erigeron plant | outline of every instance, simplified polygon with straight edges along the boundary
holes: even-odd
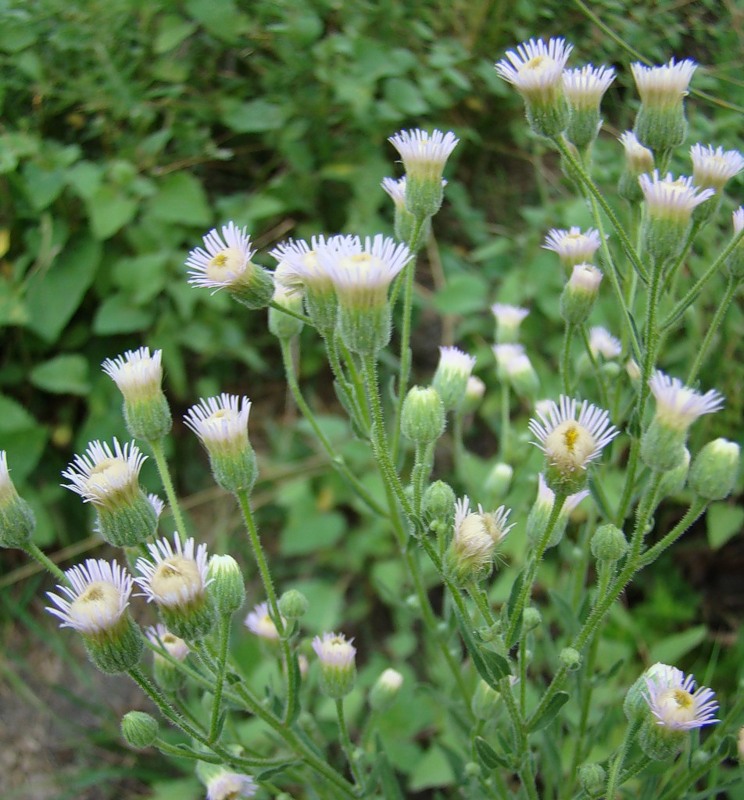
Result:
[[[518,334],[529,309],[495,303],[495,370],[456,347],[446,347],[429,385],[411,387],[411,314],[416,258],[444,197],[443,170],[459,139],[451,132],[403,131],[391,137],[407,175],[382,183],[393,200],[397,238],[338,235],[281,243],[271,253],[278,265],[273,275],[255,262],[249,234],[232,222],[208,233],[186,261],[193,286],[228,292],[253,314],[268,306],[269,328],[280,341],[289,389],[333,468],[388,529],[399,550],[426,657],[385,667],[368,694],[369,709],[347,717],[346,698],[366,690],[356,682],[357,668],[372,658],[343,633],[327,632],[310,642],[302,626],[308,600],[289,585],[276,588],[250,499],[259,469],[248,434],[250,399],[226,394],[198,401],[184,419],[207,450],[214,479],[240,509],[263,589],[244,625],[263,642],[262,656],[277,663],[281,684],[253,685],[230,650],[231,620],[244,606],[246,587],[239,565],[228,555],[211,555],[201,534],[189,538],[163,453],[172,418],[162,386],[161,353],[142,348],[103,363],[123,393],[126,427],[155,457],[178,533],[157,535],[162,501],[144,496],[137,479],[144,456],[135,443],[93,444],[63,473],[72,489],[97,508],[97,530],[134,568],[95,558],[62,572],[32,543],[33,515],[13,486],[5,453],[0,454],[0,545],[23,548],[58,577],[50,612],[81,634],[94,664],[107,673],[125,673],[141,687],[165,722],[183,732],[180,743],[161,737],[159,722],[141,711],[125,715],[121,730],[128,743],[192,762],[210,800],[245,797],[400,798],[406,793],[398,761],[374,726],[395,704],[409,675],[441,704],[443,720],[426,734],[450,754],[452,778],[443,782],[442,795],[475,798],[614,798],[622,786],[649,787],[663,800],[677,800],[735,750],[734,731],[741,723],[744,699],[740,693],[720,709],[714,693],[672,665],[654,664],[624,688],[598,651],[602,625],[630,581],[677,541],[713,502],[732,492],[739,461],[739,445],[718,438],[690,457],[687,432],[699,417],[720,410],[724,400],[716,390],[697,391],[697,373],[742,279],[744,208],[734,213],[734,233],[699,277],[684,284],[678,273],[700,229],[716,217],[725,183],[744,165],[740,154],[697,144],[692,150],[693,177],[674,177],[665,170],[688,130],[682,102],[696,65],[688,60],[659,67],[631,66],[643,102],[633,131],[620,137],[626,166],[617,192],[602,193],[591,177],[591,151],[601,124],[600,101],[616,74],[612,67],[564,69],[573,49],[561,39],[533,40],[508,53],[496,70],[524,96],[529,125],[560,154],[567,175],[593,212],[595,229],[550,230],[544,247],[557,253],[566,276],[565,292],[554,300],[565,321],[559,397],[538,399],[541,381]],[[314,326],[325,348],[338,397],[357,437],[368,444],[385,491],[382,501],[336,450],[301,391],[293,348],[303,326]],[[494,373],[500,385],[499,451],[485,485],[458,499],[452,485],[432,477],[436,450],[451,420],[457,464],[464,455],[463,430],[487,389],[475,369]],[[592,505],[577,540],[569,623],[548,635],[535,591],[545,558],[559,561],[571,514],[581,502]],[[664,340],[717,274],[727,271],[727,288],[685,380],[665,374]],[[674,528],[651,533],[658,505],[687,482],[691,504]],[[625,693],[625,732],[610,733],[594,709],[600,680],[616,700]],[[588,326],[599,293],[610,292],[624,319],[621,331]],[[311,724],[318,692],[332,701],[339,729],[335,742]],[[143,610],[132,594],[135,584],[158,609],[161,623],[143,635],[135,619]],[[529,514],[514,513],[508,499],[514,486],[530,481],[539,486]],[[399,353],[392,400],[380,392],[382,351]],[[545,461],[539,476],[515,442],[528,428]],[[609,500],[602,477],[610,461],[623,470],[623,488],[615,502]],[[252,716],[266,733],[255,746],[242,740],[232,723]],[[511,589],[506,602],[495,602],[491,588],[495,571],[505,571]],[[506,537],[520,537],[521,559],[512,567],[499,554]],[[513,396],[535,408],[528,427],[513,419]],[[184,714],[183,687],[204,692],[205,704]],[[636,231],[621,225],[623,201],[635,207]],[[145,646],[153,655],[151,671],[141,664]],[[429,593],[433,583],[445,590],[443,603]],[[653,761],[668,762],[663,776],[649,767]],[[318,664],[307,667],[311,648]]]

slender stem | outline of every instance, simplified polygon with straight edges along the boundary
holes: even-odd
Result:
[[[508,676],[500,682],[501,693],[511,720],[517,742],[517,746],[522,758],[519,773],[520,778],[530,800],[539,800],[533,771],[530,759],[527,731],[513,695],[512,689]]]
[[[343,699],[336,699],[335,703],[336,707],[341,744],[344,752],[356,785],[363,794],[365,793],[365,779],[354,756],[353,747],[349,733],[344,713],[343,703]]]
[[[355,391],[356,400],[366,426],[365,429],[370,425],[369,412],[365,400],[364,386],[362,381],[353,355],[348,349],[342,340],[339,337],[338,345],[351,378],[351,384]]]
[[[571,323],[566,323],[565,330],[561,362],[561,375],[562,379],[563,393],[568,396],[571,394],[571,388],[569,376],[570,370],[570,358],[571,346],[575,325]]]
[[[685,260],[692,246],[694,240],[703,224],[698,220],[694,220],[691,227],[685,242],[678,256],[675,261],[667,271],[663,285],[663,292],[667,291],[673,286],[678,271],[682,264]]]
[[[583,344],[594,370],[599,389],[601,403],[603,408],[609,409],[609,400],[604,378],[601,370],[601,366],[598,361],[592,349],[586,326],[584,323],[580,328],[580,331]]]
[[[676,305],[660,326],[664,332],[678,320],[685,311],[695,300],[704,286],[713,276],[719,272],[721,267],[734,249],[741,243],[744,238],[744,227],[739,232],[735,234],[729,243],[693,286]]]
[[[301,412],[310,425],[329,458],[332,465],[347,481],[358,495],[374,513],[384,517],[389,516],[388,512],[377,502],[354,474],[348,467],[343,458],[335,449],[322,430],[314,414],[304,398],[299,387],[289,344],[287,340],[281,340],[282,355],[287,382],[294,399]]]
[[[213,696],[212,711],[209,730],[208,741],[211,743],[217,740],[225,676],[230,634],[230,615],[223,615],[219,621],[219,645],[216,677]]]
[[[291,309],[280,304],[273,300],[269,301],[269,307],[301,321],[307,325],[314,327],[312,319],[306,315]]]
[[[684,534],[705,511],[707,507],[707,502],[697,497],[677,525],[657,543],[642,554],[639,565],[639,570],[651,564],[660,556],[663,551],[667,549]]]
[[[436,442],[432,442],[425,445],[416,444],[415,462],[412,473],[413,499],[413,505],[416,515],[420,517],[425,483],[431,472]]]
[[[686,383],[688,386],[692,386],[697,378],[700,369],[706,358],[714,337],[722,323],[739,285],[737,279],[732,276],[729,276],[725,292],[717,308],[713,319],[708,326],[706,332],[704,339],[697,352],[697,355],[688,375]]]
[[[639,721],[634,721],[626,728],[626,734],[615,758],[609,773],[606,794],[607,800],[614,800],[622,768],[629,749],[640,725]]]
[[[30,541],[23,547],[25,552],[65,585],[69,585],[69,582],[63,570],[57,566],[54,562],[50,560],[36,544]]]
[[[404,269],[403,317],[401,331],[399,379],[397,389],[397,397],[392,438],[391,454],[394,464],[397,459],[400,437],[400,421],[402,406],[407,390],[411,366],[411,356],[410,341],[412,318],[413,290],[416,262],[415,255]],[[427,218],[418,216],[415,221],[410,240],[409,249],[411,253],[417,253],[418,241]]]
[[[526,696],[527,664],[527,637],[523,636],[520,638],[518,651],[519,655],[519,664],[520,682],[519,686],[520,702],[520,713],[524,719],[526,712]]]
[[[501,382],[501,428],[500,432],[501,440],[500,445],[501,459],[507,462],[509,453],[510,433],[510,385],[504,376]]]
[[[495,625],[495,620],[492,612],[485,592],[479,584],[475,583],[468,584],[468,592],[475,603],[478,610],[482,617],[485,624],[489,626]]]
[[[366,408],[363,412],[363,405],[361,405],[354,386],[347,378],[340,360],[338,350],[335,334],[331,334],[324,340],[325,342],[330,365],[338,386],[339,391],[343,393],[346,400],[347,409],[351,414],[360,428],[364,428],[364,421],[366,417]]]
[[[176,495],[168,464],[165,455],[162,440],[148,442],[153,454],[161,480],[176,527],[182,541],[186,539],[187,531],[185,521],[181,511],[178,499]]]

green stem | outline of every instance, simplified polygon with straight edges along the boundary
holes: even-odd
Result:
[[[510,386],[505,377],[501,382],[501,428],[500,432],[501,440],[500,444],[501,460],[508,462],[510,434]]]
[[[522,784],[525,789],[530,800],[539,800],[536,787],[535,778],[530,760],[529,746],[526,728],[514,698],[512,688],[508,677],[500,681],[501,694],[503,698],[512,723],[517,744],[517,749],[521,756],[521,763],[518,771]]]
[[[25,552],[66,586],[68,586],[69,582],[63,570],[47,557],[35,543],[29,541],[23,548]]]
[[[414,511],[417,517],[421,515],[423,493],[425,484],[431,472],[436,442],[432,442],[425,445],[416,444],[415,461],[412,472],[413,504]]]
[[[301,393],[295,370],[288,340],[281,340],[282,355],[287,382],[294,399],[301,412],[310,425],[329,458],[332,465],[374,513],[384,517],[389,516],[387,511],[377,502],[349,468],[342,457],[335,449],[322,430],[314,414]]]
[[[667,292],[673,285],[678,271],[688,255],[694,240],[702,225],[700,221],[694,219],[689,233],[683,246],[676,260],[668,270],[664,280],[662,292]]]
[[[183,542],[187,535],[187,531],[185,521],[182,515],[178,499],[176,495],[168,464],[165,455],[163,445],[163,439],[155,441],[149,441],[148,443],[152,451],[161,480],[176,527],[176,529]]]
[[[741,243],[744,238],[744,227],[730,241],[729,243],[693,286],[676,305],[661,325],[661,330],[665,331],[679,319],[686,310],[695,300],[706,283],[716,274],[720,271],[721,267],[734,249]]]
[[[616,789],[619,785],[619,779],[624,762],[630,747],[640,725],[639,721],[635,721],[627,727],[625,736],[611,767],[608,777],[606,796],[608,800],[614,800],[616,793]]]
[[[344,752],[356,785],[362,797],[366,794],[365,787],[365,779],[354,757],[353,747],[349,733],[344,713],[343,703],[343,699],[336,699],[335,703],[337,714],[341,745]]]
[[[353,355],[340,338],[338,344],[351,378],[351,383],[355,392],[356,401],[362,415],[365,425],[365,431],[369,426],[370,421],[368,409],[365,401],[364,386],[362,381]]]
[[[269,307],[273,309],[281,312],[289,316],[301,321],[305,324],[314,327],[312,319],[304,314],[293,310],[280,304],[273,300],[269,301]]]
[[[526,602],[531,594],[536,573],[548,544],[551,535],[557,523],[567,495],[556,492],[550,516],[545,530],[531,559],[526,569],[526,575],[519,592],[516,603],[510,617],[505,640],[508,648],[513,645],[517,629],[520,624]]]
[[[208,741],[212,743],[217,740],[225,676],[230,634],[230,615],[223,615],[219,621],[219,644],[216,679],[214,689],[212,711],[209,730]]]
[[[725,316],[737,290],[738,286],[738,280],[732,276],[729,276],[725,292],[723,297],[719,303],[712,321],[708,325],[704,339],[697,352],[697,355],[688,375],[686,383],[689,386],[693,386],[697,378],[700,369],[706,358],[714,337],[722,323]]]
[[[593,367],[599,390],[601,403],[603,408],[609,409],[609,399],[601,367],[597,359],[592,350],[586,326],[584,323],[580,328],[581,337],[587,354]]]
[[[565,330],[561,361],[561,372],[563,392],[566,396],[570,396],[571,392],[571,388],[569,376],[570,370],[570,358],[571,344],[575,327],[572,323],[566,323]]]
[[[645,568],[655,561],[658,557],[684,534],[705,511],[708,503],[700,498],[696,498],[678,524],[657,543],[642,554],[639,564],[639,569]]]

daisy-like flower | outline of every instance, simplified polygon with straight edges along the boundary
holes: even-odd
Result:
[[[569,123],[566,132],[566,138],[578,148],[584,149],[593,143],[601,127],[600,106],[602,98],[615,77],[614,69],[606,67],[595,68],[591,64],[578,69],[565,70],[563,74],[563,86],[570,110]]]
[[[688,177],[675,178],[670,172],[662,179],[658,170],[654,170],[652,174],[644,174],[639,177],[639,183],[643,192],[649,216],[656,219],[688,222],[693,209],[715,194],[715,190],[710,188],[702,189],[695,186],[692,178]]]
[[[641,143],[655,151],[666,151],[678,146],[683,142],[687,131],[687,124],[684,113],[683,98],[687,94],[690,81],[697,65],[692,60],[686,59],[680,62],[671,59],[667,65],[655,67],[648,67],[640,63],[631,64],[631,68],[641,100],[641,106],[633,129]]]
[[[483,507],[479,503],[478,508],[478,513],[484,528],[487,533],[491,538],[495,545],[497,545],[506,538],[510,530],[514,527],[515,523],[507,524],[511,511],[503,505],[499,506],[495,511],[489,512],[484,511]]]
[[[82,497],[84,501],[100,507],[114,509],[136,497],[141,492],[138,479],[141,468],[147,456],[143,455],[134,443],[127,443],[122,447],[117,439],[113,439],[113,450],[108,444],[97,441],[90,442],[84,455],[76,455],[72,462],[62,474],[71,483],[63,485]]]
[[[312,642],[312,646],[319,660],[321,669],[321,687],[325,694],[334,699],[340,699],[347,695],[353,688],[356,675],[356,668],[355,664],[356,648],[352,645],[353,639],[347,640],[344,635],[330,632],[315,637]]]
[[[188,644],[182,639],[169,632],[165,626],[159,623],[155,626],[148,627],[145,631],[145,635],[151,643],[163,649],[173,658],[178,661],[184,661],[190,652]],[[155,652],[156,659],[165,660]]]
[[[671,378],[658,369],[650,380],[649,385],[656,401],[656,418],[666,427],[682,431],[686,431],[696,419],[703,415],[717,412],[723,407],[724,398],[717,390],[710,390],[703,395],[686,386],[677,378]]]
[[[603,327],[599,326],[595,326],[590,329],[589,336],[589,342],[591,351],[594,356],[600,355],[606,359],[613,359],[619,357],[622,351],[622,346],[619,340],[613,336]]]
[[[391,317],[388,299],[388,287],[414,256],[405,244],[398,244],[393,239],[378,234],[372,238],[366,237],[363,241],[356,237],[334,237],[317,247],[318,262],[333,283],[338,303],[338,331],[347,347],[361,355],[374,355],[388,344],[391,334]]]
[[[247,774],[237,773],[221,769],[209,777],[207,781],[207,800],[240,800],[240,798],[250,798],[255,796],[259,787],[255,780]]]
[[[406,173],[403,195],[406,208],[414,217],[421,219],[433,216],[441,206],[443,194],[442,174],[447,160],[460,140],[450,131],[444,133],[436,129],[432,133],[419,129],[401,131],[389,138],[390,143],[395,147],[402,159]],[[388,189],[383,182],[383,188],[390,193]]]
[[[586,480],[586,466],[600,456],[603,449],[620,433],[611,423],[608,412],[584,401],[579,405],[577,400],[562,395],[558,405],[554,401],[546,415],[539,414],[529,421],[529,428],[537,440],[535,444],[546,454],[546,480],[550,489],[565,495],[572,494],[584,487]]]
[[[139,483],[139,472],[146,458],[132,442],[123,446],[114,438],[113,449],[107,444],[96,441],[90,443],[84,455],[77,455],[62,475],[71,482],[63,485],[81,496],[85,502],[90,503],[95,507],[97,515],[95,529],[106,541],[115,546],[133,546],[145,541],[154,533],[162,506],[161,501],[153,502],[142,490]]]
[[[27,502],[20,497],[11,478],[7,463],[7,451],[0,451],[0,547],[15,548],[21,548],[26,546],[33,532],[35,524],[33,512]]]
[[[432,385],[440,395],[446,410],[454,410],[460,407],[464,399],[467,387],[467,383],[471,375],[477,359],[456,347],[440,347],[440,359],[432,381]]]
[[[618,138],[624,148],[625,162],[625,167],[621,176],[618,187],[619,194],[630,203],[639,203],[643,198],[643,193],[637,179],[644,173],[651,173],[654,169],[654,156],[651,150],[640,143],[633,131],[627,131]]]
[[[551,229],[545,239],[544,249],[556,252],[565,268],[570,269],[576,265],[590,262],[594,254],[601,245],[601,237],[598,231],[590,228],[584,234],[579,227],[573,226],[569,230],[561,229]]]
[[[61,620],[61,627],[70,627],[82,634],[89,654],[98,668],[110,674],[126,671],[139,661],[143,646],[140,632],[127,612],[133,584],[132,579],[128,572],[115,561],[110,563],[104,560],[88,559],[81,565],[77,565],[64,573],[69,585],[58,585],[59,594],[47,593],[54,606],[47,607],[47,611]]]
[[[711,188],[720,194],[726,182],[744,169],[744,158],[740,152],[736,150],[725,151],[721,146],[714,149],[711,145],[706,147],[700,144],[696,144],[691,147],[690,154],[693,166],[693,181],[696,186],[702,188]]]
[[[255,454],[250,444],[248,434],[248,422],[251,404],[248,398],[223,393],[218,396],[200,400],[198,404],[192,406],[184,417],[185,424],[196,433],[207,450],[213,475],[217,483],[225,490],[234,493],[250,490],[255,482],[257,471]]]
[[[204,248],[198,247],[190,251],[186,264],[189,269],[189,282],[192,286],[210,288],[216,292],[224,288],[237,300],[251,309],[263,308],[270,302],[273,291],[273,283],[270,275],[262,268],[252,261],[255,252],[245,228],[239,228],[231,221],[222,227],[220,233],[215,228],[203,237]]]
[[[481,580],[491,571],[496,540],[489,531],[481,514],[471,511],[469,498],[464,497],[456,501],[453,536],[446,554],[446,563],[454,579],[459,583]],[[491,526],[495,534],[499,533],[498,523],[507,521],[505,516],[499,520],[494,519]]]
[[[552,38],[546,43],[542,40],[532,39],[517,46],[516,50],[507,51],[504,58],[495,65],[497,73],[506,81],[513,84],[525,100],[527,117],[533,131],[539,135],[551,137],[561,133],[565,128],[568,121],[568,113],[563,86],[563,71],[573,48],[561,38]]]
[[[491,306],[491,310],[496,320],[497,326],[497,339],[498,343],[512,343],[517,340],[519,327],[521,323],[529,314],[529,310],[524,308],[508,304],[496,303]]]
[[[206,544],[201,544],[197,547],[192,537],[182,544],[177,532],[173,537],[173,543],[163,538],[147,545],[151,558],[138,558],[136,568],[140,574],[135,580],[148,602],[155,602],[161,611],[166,627],[182,639],[190,640],[205,635],[211,627],[214,615],[207,589],[210,582],[208,575],[208,558]]]
[[[279,634],[274,622],[269,614],[267,602],[262,602],[253,608],[245,618],[244,623],[247,628],[254,634],[260,638],[269,641],[279,641]]]
[[[398,179],[387,177],[383,178],[381,185],[383,189],[393,201],[396,209],[405,209],[406,177],[404,176]]]
[[[698,417],[721,410],[724,398],[714,389],[702,394],[686,386],[678,378],[670,378],[658,369],[649,381],[649,386],[656,400],[655,416],[641,438],[641,456],[645,463],[655,471],[664,473],[674,469],[684,461],[688,429]]]

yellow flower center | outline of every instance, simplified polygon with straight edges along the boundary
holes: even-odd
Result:
[[[201,574],[195,561],[180,555],[175,555],[160,563],[151,580],[151,590],[157,597],[167,601],[185,598],[189,599],[201,592],[202,588]]]
[[[92,583],[71,603],[69,615],[75,624],[83,629],[94,629],[100,627],[100,619],[105,618],[113,619],[119,610],[119,591],[109,582],[98,581]]]
[[[695,719],[695,705],[693,696],[685,690],[680,688],[671,688],[661,694],[658,701],[658,705],[661,718],[668,724],[689,722]]]
[[[546,438],[544,445],[549,461],[560,469],[570,471],[583,467],[596,448],[596,440],[586,428],[572,420],[567,420],[558,425]]]
[[[86,481],[86,488],[88,492],[98,498],[102,499],[107,495],[119,491],[127,486],[132,480],[132,475],[129,464],[121,458],[106,458],[98,463],[91,471]]]
[[[209,278],[218,282],[230,282],[236,279],[245,269],[247,263],[244,255],[238,248],[227,248],[211,258],[207,267],[206,273]]]

